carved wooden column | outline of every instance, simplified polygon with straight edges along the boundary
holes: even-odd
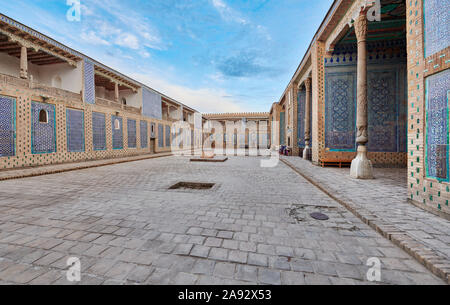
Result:
[[[28,63],[27,52],[27,48],[24,46],[21,47],[20,67],[20,78],[24,79],[28,79]]]
[[[311,124],[310,110],[311,104],[311,91],[312,79],[308,77],[305,81],[306,92],[305,105],[305,148],[303,154],[303,159],[306,160],[310,160],[311,154],[311,149],[310,145],[311,137],[311,132],[310,128]]]
[[[116,82],[114,83],[115,87],[115,101],[118,102],[119,102],[119,84]]]
[[[357,136],[356,141],[358,145],[358,150],[356,158],[352,161],[351,172],[351,177],[359,179],[373,179],[373,170],[371,161],[367,157],[368,127],[368,109],[367,86],[367,52],[366,43],[368,26],[368,22],[366,16],[366,11],[362,10],[354,25],[357,38],[358,50],[357,75]]]

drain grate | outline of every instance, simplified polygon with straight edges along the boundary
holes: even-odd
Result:
[[[314,219],[318,220],[323,221],[329,220],[329,217],[326,215],[322,213],[314,212],[316,213],[311,213],[310,216]]]
[[[171,190],[207,190],[211,189],[216,185],[213,183],[209,183],[191,182],[179,182],[168,188]]]

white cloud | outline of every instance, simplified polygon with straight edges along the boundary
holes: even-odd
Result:
[[[216,73],[208,75],[207,77],[212,80],[218,82],[224,82],[225,80],[224,75],[220,72],[216,72]]]
[[[109,46],[110,44],[109,42],[105,40],[98,36],[95,32],[91,31],[87,32],[82,32],[80,36],[81,39],[90,44],[95,45],[102,45]]]
[[[158,32],[149,21],[146,17],[140,14],[141,12],[133,7],[130,7],[126,1],[121,1],[111,0],[107,1],[101,0],[85,0],[86,2],[90,2],[91,6],[95,6],[98,10],[105,11],[115,18],[116,23],[120,23],[120,29],[127,29],[126,31],[131,33],[140,41],[141,47],[146,47],[158,50],[162,50],[165,49],[165,45]],[[108,28],[104,30],[112,30],[114,29]],[[98,17],[103,18],[100,14]],[[135,38],[132,38],[134,43]],[[122,39],[118,40],[122,42]]]
[[[88,16],[93,16],[95,15],[94,10],[90,7],[87,6],[83,4],[81,4],[81,14],[83,17]]]
[[[245,25],[251,23],[244,18],[240,16],[240,14],[227,5],[223,0],[212,0],[212,4],[219,13],[224,20],[230,22],[236,22],[240,24]]]
[[[98,21],[95,26],[95,28],[98,28],[98,33],[102,36],[108,36],[119,35],[122,31],[108,22],[104,21]]]
[[[144,50],[142,51],[140,51],[139,54],[144,58],[149,58],[151,56],[150,53]]]
[[[227,93],[223,89],[207,88],[193,89],[183,86],[171,83],[163,79],[158,75],[134,73],[135,74],[130,74],[130,76],[151,87],[171,97],[178,101],[203,113],[222,112],[243,112],[244,110],[237,102],[229,98]]]
[[[130,48],[135,50],[139,49],[140,45],[139,40],[136,36],[130,33],[123,33],[116,37],[115,44],[116,44],[120,46]]]

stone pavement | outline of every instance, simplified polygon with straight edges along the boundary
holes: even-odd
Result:
[[[59,173],[70,171],[102,166],[122,163],[140,160],[163,157],[170,156],[173,154],[169,153],[158,153],[156,154],[151,154],[134,156],[128,157],[105,159],[90,161],[59,164],[43,166],[24,168],[12,169],[4,170],[0,170],[0,181],[20,178],[40,176],[43,175]]]
[[[442,280],[434,275],[404,251],[383,237],[339,204],[281,162],[276,168],[260,168],[258,157],[231,157],[226,163],[190,163],[188,158],[169,157],[132,162],[49,175],[0,182],[0,282],[6,284],[71,284],[66,280],[67,258],[76,256],[81,260],[82,284],[366,284],[367,260],[374,256],[382,261],[381,284],[445,284]],[[180,182],[211,182],[217,184],[212,190],[167,190],[171,185]],[[314,211],[322,211],[331,217],[328,221],[313,220],[308,214]]]
[[[405,169],[391,168],[374,168],[375,180],[360,180],[352,179],[349,175],[349,169],[331,168],[320,168],[298,157],[282,157],[282,159],[295,168],[300,174],[305,176],[326,191],[371,226],[414,256],[436,274],[449,281],[450,267],[450,221],[444,219],[417,207],[407,202],[407,177]]]

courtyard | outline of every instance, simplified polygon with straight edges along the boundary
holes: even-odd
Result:
[[[303,177],[283,162],[272,168],[261,168],[259,157],[230,157],[226,163],[191,163],[187,157],[164,157],[20,179],[0,181],[0,284],[213,284],[217,285],[252,284],[439,284],[445,283],[407,253],[367,225],[347,209]],[[66,279],[67,261],[71,257],[79,258],[81,265],[81,282],[71,283]],[[381,282],[368,282],[368,258],[378,258],[381,263]],[[440,234],[435,229],[435,237],[423,236],[416,227],[415,234],[440,249],[442,255],[448,255],[448,240],[437,243]],[[391,186],[385,182],[388,197],[403,200],[407,185],[401,181]],[[412,206],[414,210],[429,214],[422,227],[424,231],[436,221],[443,231],[442,236],[446,236],[448,222]],[[180,182],[215,184],[211,187],[169,189]],[[314,167],[319,176],[333,175],[339,178],[339,172]],[[315,220],[309,216],[314,212],[322,212],[330,218],[325,221]],[[285,158],[295,166],[302,167],[300,159]],[[343,178],[335,184],[344,192],[345,187]],[[387,209],[377,205],[372,207],[374,213]],[[397,170],[391,170],[391,178],[395,180]],[[378,191],[368,189],[369,197]],[[406,225],[407,219],[397,223]],[[385,180],[374,180],[380,185]]]

